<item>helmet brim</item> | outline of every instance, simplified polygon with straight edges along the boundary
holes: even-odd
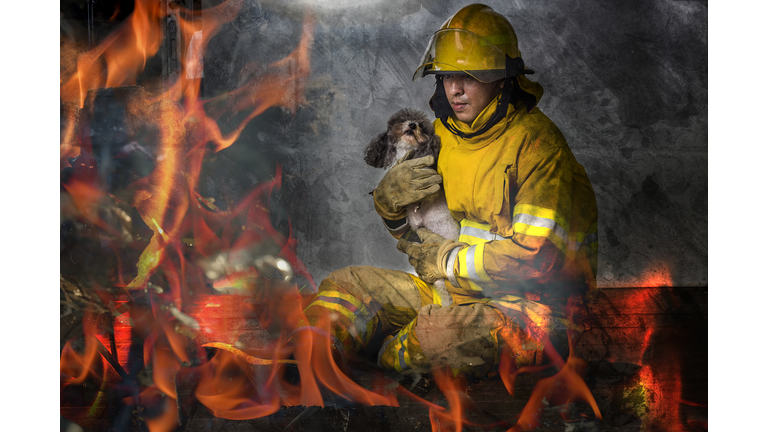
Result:
[[[414,73],[413,80],[429,75],[467,75],[483,83],[489,83],[505,78],[505,70],[467,70],[452,68],[449,69],[450,65],[442,65],[438,63],[432,63],[423,65]]]
[[[467,74],[481,82],[487,83],[517,75],[521,73],[534,73],[530,69],[524,68],[522,61],[519,57],[515,57],[514,67],[510,69],[510,57],[490,40],[469,31],[461,29],[450,28],[439,30],[433,34],[413,76],[413,80],[429,75]]]

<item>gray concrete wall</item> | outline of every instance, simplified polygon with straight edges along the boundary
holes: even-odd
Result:
[[[601,287],[632,286],[667,275],[675,286],[707,285],[707,7],[706,1],[643,0],[624,2],[601,0],[564,0],[544,2],[494,0],[487,3],[513,22],[526,64],[537,72],[531,78],[544,86],[546,92],[539,106],[562,130],[578,160],[584,165],[595,189],[600,215],[600,248],[598,282]],[[377,217],[369,194],[384,173],[364,164],[362,151],[373,136],[383,131],[390,115],[404,106],[429,111],[427,102],[433,90],[433,79],[410,80],[430,35],[453,13],[468,2],[452,0],[357,2],[351,0],[317,1],[314,8],[316,23],[311,58],[312,76],[305,92],[306,101],[295,115],[274,108],[252,122],[236,145],[220,153],[206,168],[210,195],[226,195],[226,187],[239,190],[268,177],[279,161],[287,174],[280,196],[275,196],[274,208],[286,210],[299,244],[299,255],[318,282],[334,269],[350,265],[371,265],[405,270],[410,267]],[[239,85],[252,69],[283,58],[297,45],[308,2],[293,5],[247,0],[238,20],[224,26],[210,44],[205,57],[205,95],[215,95]],[[276,224],[285,228],[286,223],[276,210]]]

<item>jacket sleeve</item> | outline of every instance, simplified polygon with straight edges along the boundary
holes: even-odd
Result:
[[[491,241],[460,250],[454,264],[454,273],[458,278],[475,281],[475,286],[497,286],[522,292],[534,289],[536,285],[552,282],[561,277],[567,254],[572,210],[574,159],[568,147],[556,146],[540,152],[526,160],[506,175],[503,195],[495,199],[510,199],[510,205],[503,208],[511,213],[511,217],[497,218],[506,221],[504,226],[498,226],[497,230],[500,235]]]

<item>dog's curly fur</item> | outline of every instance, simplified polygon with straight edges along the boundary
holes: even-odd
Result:
[[[413,159],[433,154],[436,163],[439,155],[440,145],[440,139],[435,133],[433,126],[425,114],[419,111],[405,108],[395,113],[387,122],[387,130],[376,137],[370,142],[365,151],[365,162],[369,165],[376,168],[389,168],[403,155],[409,150],[416,150]]]
[[[410,150],[414,150],[413,158],[433,155],[436,166],[440,150],[440,138],[435,134],[434,127],[425,114],[419,111],[408,109],[402,109],[394,114],[387,123],[387,131],[380,134],[370,142],[365,151],[365,161],[368,165],[378,168],[391,168],[395,162]],[[459,223],[452,216],[447,206],[444,191],[441,187],[438,192],[426,197],[421,202],[406,205],[407,224],[414,230],[420,227],[425,227],[447,239],[458,240],[460,229]],[[439,293],[443,306],[451,306],[452,298],[445,287],[445,281],[439,280],[433,284]]]

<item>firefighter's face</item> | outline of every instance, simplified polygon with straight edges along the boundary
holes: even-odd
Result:
[[[500,80],[489,83],[483,83],[467,75],[445,75],[443,78],[443,84],[449,102],[453,110],[456,119],[467,124],[471,124],[475,119],[498,93],[502,89],[504,80]]]

